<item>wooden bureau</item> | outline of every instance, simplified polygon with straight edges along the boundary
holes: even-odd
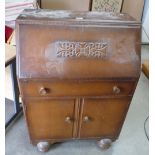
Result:
[[[94,139],[98,140],[98,144],[102,149],[110,146],[111,142],[118,138],[140,75],[140,69],[141,59],[140,55],[141,47],[141,24],[137,22],[131,17],[126,14],[120,14],[100,12],[83,12],[61,11],[39,10],[26,10],[16,20],[17,61],[17,73],[19,85],[23,103],[23,107],[31,142],[37,144],[39,151],[47,151],[50,145],[54,143],[74,139]]]

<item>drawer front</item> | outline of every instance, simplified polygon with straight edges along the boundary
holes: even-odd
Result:
[[[72,138],[73,134],[74,119],[75,103],[76,105],[75,100],[67,99],[41,99],[36,99],[30,98],[32,99],[25,99],[24,101],[24,105],[26,106],[25,110],[26,118],[29,129],[30,135],[32,140],[47,139],[55,139]]]
[[[20,87],[22,91],[22,95],[32,97],[30,96],[44,97],[42,96],[49,97],[68,96],[121,96],[132,95],[133,92],[135,87],[135,82],[133,81],[109,81],[87,82],[71,82],[67,81],[63,82],[58,82],[32,81],[28,81],[26,82],[22,82],[20,83]]]

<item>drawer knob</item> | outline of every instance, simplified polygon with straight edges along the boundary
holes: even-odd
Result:
[[[46,95],[47,93],[47,89],[43,87],[41,87],[39,91],[40,95]]]
[[[65,118],[65,122],[70,123],[72,123],[74,121],[71,119],[72,118],[68,116]]]
[[[84,116],[83,121],[86,122],[90,122],[91,119],[87,116]]]
[[[118,86],[114,86],[113,88],[113,92],[116,94],[119,94],[120,92],[120,88]]]

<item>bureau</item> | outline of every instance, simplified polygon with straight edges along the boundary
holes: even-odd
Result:
[[[81,12],[65,11],[35,10],[24,10],[16,20],[17,63],[17,74],[20,91],[22,99],[24,113],[29,133],[31,143],[37,146],[40,151],[47,151],[51,144],[68,140],[77,139],[96,139],[100,148],[108,148],[112,142],[118,138],[137,84],[140,74],[141,24],[137,22],[131,17],[126,14],[121,14],[101,12]]]

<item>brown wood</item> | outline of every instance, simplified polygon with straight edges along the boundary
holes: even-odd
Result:
[[[28,128],[30,139],[33,145],[35,143],[40,151],[47,151],[50,144],[73,139],[94,139],[99,140],[98,145],[103,148],[110,146],[111,142],[117,139],[119,135],[134,92],[140,75],[141,61],[140,63],[141,39],[141,24],[137,22],[132,18],[125,14],[120,14],[100,12],[83,12],[61,11],[37,10],[26,10],[17,18],[16,25],[17,57],[17,73],[20,90],[23,102],[24,112]]]
[[[51,12],[51,16],[48,20],[47,15],[47,11],[38,12],[30,11],[27,13],[23,13],[17,20],[17,39],[20,43],[19,48],[20,51],[18,57],[18,61],[20,68],[17,73],[20,79],[23,78],[37,78],[62,79],[100,79],[112,77],[113,78],[125,78],[132,77],[136,78],[139,76],[140,62],[140,35],[141,37],[140,25],[127,15],[118,15],[99,12],[100,13],[90,12],[89,14],[85,12],[80,12],[60,11],[55,11]],[[37,14],[34,17],[33,14]],[[19,24],[20,30],[18,27]]]
[[[23,90],[22,95],[26,97],[27,96],[41,96],[51,97],[66,96],[111,96],[117,96],[132,95],[134,86],[135,86],[135,81],[110,81],[62,81],[54,81],[56,82],[50,81],[35,81],[37,80],[33,81],[21,82],[21,89]],[[119,89],[119,93],[118,90],[115,89]]]
[[[142,70],[144,74],[145,74],[148,79],[149,77],[149,60],[145,60],[143,64],[142,65]]]
[[[114,136],[118,134],[119,127],[122,125],[122,120],[124,120],[124,115],[126,112],[128,108],[130,99],[128,98],[120,98],[118,99],[84,99],[83,102],[81,116],[81,127],[79,135],[81,138],[92,137],[102,137],[111,135]],[[88,119],[86,122],[85,117],[88,117]]]
[[[65,138],[71,138],[73,135],[73,126],[75,118],[74,114],[75,108],[74,110],[75,105],[75,101],[74,100],[56,99],[27,99],[25,100],[26,106],[25,104],[26,108],[25,112],[27,119],[30,131],[30,133],[32,136],[32,138],[41,140],[42,139],[48,139],[52,138],[56,139]],[[66,121],[67,116],[68,117],[70,117],[71,121],[69,122]]]

